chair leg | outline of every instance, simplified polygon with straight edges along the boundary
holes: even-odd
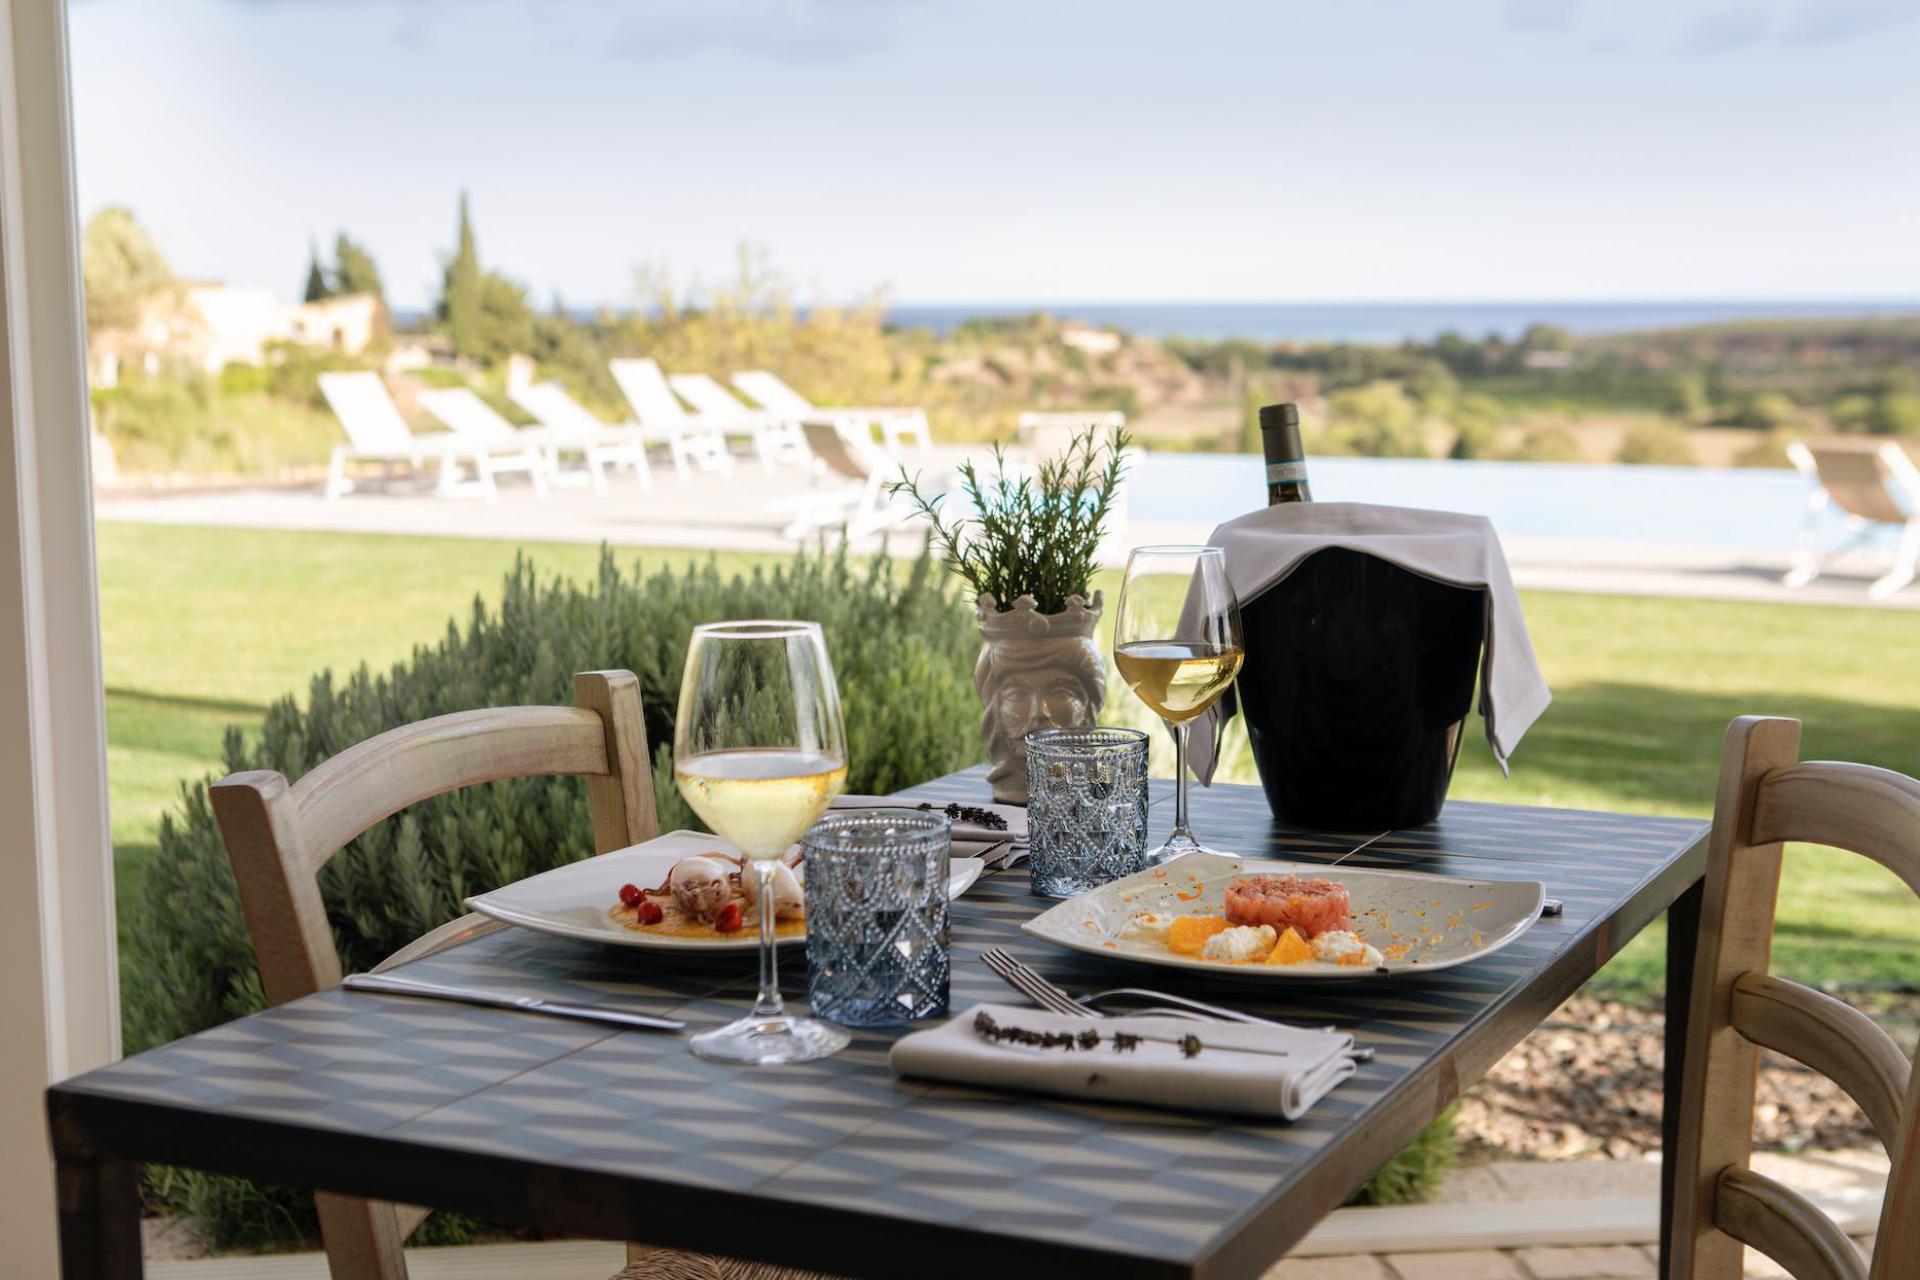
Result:
[[[547,464],[536,451],[530,451],[522,457],[522,462],[526,469],[538,500],[543,503],[550,503],[551,497]]]
[[[1869,598],[1880,599],[1888,597],[1914,581],[1920,566],[1920,516],[1908,521],[1903,529],[1890,571],[1868,587]]]
[[[351,484],[346,477],[347,451],[346,446],[336,446],[332,452],[324,497],[329,501],[335,500],[351,489]]]

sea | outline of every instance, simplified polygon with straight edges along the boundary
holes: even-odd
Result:
[[[1139,337],[1382,344],[1431,341],[1447,332],[1471,338],[1517,338],[1534,324],[1556,325],[1577,334],[1638,332],[1744,320],[1920,317],[1920,299],[1811,301],[1491,302],[1112,303],[1032,302],[892,305],[886,323],[903,328],[926,328],[945,336],[965,321],[1043,312],[1097,326],[1113,326]]]

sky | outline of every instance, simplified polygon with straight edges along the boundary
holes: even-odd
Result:
[[[458,192],[470,192],[482,261],[571,306],[631,305],[637,267],[662,268],[685,289],[729,279],[741,244],[761,245],[804,302],[848,301],[882,288],[896,302],[1801,299],[1916,299],[1920,282],[1920,0],[620,0],[71,0],[70,21],[80,208],[130,205],[182,276],[266,285],[289,297],[303,284],[308,243],[344,229],[374,252],[398,308],[427,305],[454,236]]]

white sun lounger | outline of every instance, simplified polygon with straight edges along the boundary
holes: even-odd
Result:
[[[822,475],[842,482],[832,489],[811,490],[782,501],[781,506],[795,511],[795,520],[783,529],[783,535],[801,542],[826,529],[841,529],[846,540],[853,541],[902,526],[917,514],[912,505],[887,493],[887,483],[897,476],[899,467],[876,446],[869,435],[840,423],[813,421],[803,424],[806,442]]]
[[[421,405],[472,447],[478,488],[492,502],[497,491],[496,476],[519,471],[528,475],[537,496],[544,502],[550,499],[549,478],[553,465],[550,453],[550,437],[540,429],[519,429],[510,424],[467,387],[424,390],[419,397]]]
[[[318,379],[320,390],[348,436],[348,442],[334,446],[324,495],[331,502],[356,487],[347,472],[349,462],[372,461],[382,462],[390,475],[393,464],[404,462],[417,469],[431,460],[438,469],[437,492],[444,496],[483,495],[484,489],[458,480],[458,463],[468,462],[477,468],[485,451],[462,437],[443,432],[416,436],[407,426],[379,374],[371,371],[322,373]]]
[[[815,406],[769,370],[753,370],[734,374],[731,380],[736,388],[768,412],[798,422],[835,422],[870,436],[877,426],[888,453],[898,455],[905,440],[914,439],[920,453],[927,453],[932,445],[925,412],[918,408],[848,408]]]
[[[783,462],[806,464],[811,458],[801,427],[802,418],[748,407],[706,373],[670,375],[668,381],[673,391],[693,409],[703,422],[710,422],[724,435],[749,434],[764,472],[771,473],[776,464]]]
[[[1782,579],[1786,586],[1800,588],[1820,574],[1827,559],[1883,527],[1897,526],[1901,531],[1890,570],[1867,588],[1869,598],[1884,599],[1913,582],[1920,567],[1920,469],[1897,441],[1832,440],[1789,444],[1787,452],[1796,469],[1813,483],[1792,570]],[[1850,539],[1839,548],[1821,554],[1813,545],[1816,524],[1830,503],[1846,513]]]
[[[730,472],[734,463],[723,434],[702,416],[690,415],[674,393],[656,362],[649,358],[622,358],[609,361],[610,372],[635,414],[645,442],[667,444],[680,484],[688,483],[692,466],[712,472]]]
[[[584,458],[586,471],[596,494],[606,494],[605,471],[609,466],[628,465],[644,488],[652,488],[652,478],[638,424],[608,424],[574,400],[558,382],[551,381],[524,386],[510,393],[512,399],[538,420],[552,438],[555,451],[579,452]]]

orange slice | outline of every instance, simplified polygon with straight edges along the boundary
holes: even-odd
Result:
[[[1174,919],[1168,931],[1168,948],[1176,953],[1193,955],[1201,952],[1207,940],[1229,927],[1228,921],[1221,917],[1180,916]]]
[[[1281,935],[1266,959],[1266,963],[1277,965],[1297,964],[1311,959],[1314,953],[1312,947],[1295,928],[1289,926]]]

